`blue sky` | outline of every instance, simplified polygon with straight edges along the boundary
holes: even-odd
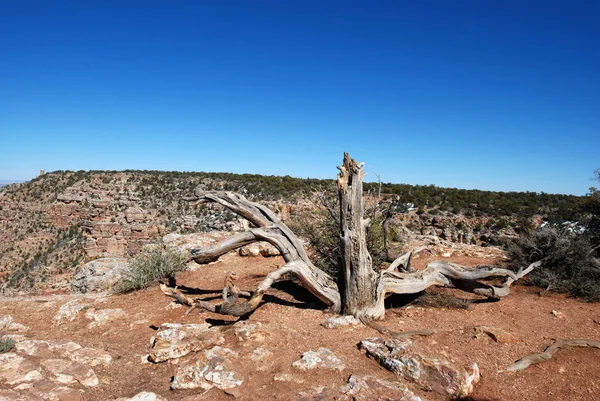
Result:
[[[592,171],[600,166],[600,3],[596,1],[291,1],[0,1],[0,179],[32,179],[39,170],[140,169],[250,173],[333,178],[344,151],[366,164],[367,178],[391,182],[493,190],[585,194],[592,184]]]

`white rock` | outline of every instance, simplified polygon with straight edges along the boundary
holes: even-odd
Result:
[[[85,304],[81,304],[76,300],[71,300],[61,306],[56,314],[53,319],[53,325],[57,326],[65,322],[74,321],[80,311],[89,306],[90,305]]]
[[[343,363],[331,350],[325,348],[320,348],[316,351],[308,351],[303,354],[301,359],[293,363],[292,366],[302,370],[306,370],[320,368],[325,369],[338,370],[340,371],[346,368]]]
[[[361,323],[360,320],[350,315],[344,316],[337,316],[326,319],[321,325],[330,329],[334,328],[347,326],[352,325],[358,325]]]
[[[13,332],[20,333],[25,332],[30,330],[29,327],[16,322],[14,320],[11,315],[2,315],[0,318],[0,332]]]

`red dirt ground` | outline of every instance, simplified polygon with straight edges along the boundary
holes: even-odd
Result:
[[[600,349],[572,348],[559,351],[553,359],[517,373],[501,372],[511,363],[528,354],[540,352],[555,339],[564,338],[600,339],[600,304],[586,303],[559,295],[541,294],[539,289],[516,284],[511,295],[498,302],[471,304],[468,310],[442,308],[400,307],[400,299],[395,299],[382,324],[395,331],[434,328],[446,330],[428,337],[416,338],[415,342],[433,354],[459,365],[478,364],[482,377],[471,397],[475,400],[529,401],[556,400],[568,401],[600,399]],[[226,346],[238,352],[237,369],[245,378],[238,399],[243,400],[294,400],[300,391],[309,391],[318,386],[335,387],[343,385],[351,374],[368,373],[394,381],[398,378],[361,353],[356,346],[360,340],[381,335],[370,328],[362,326],[327,329],[319,325],[329,316],[319,310],[322,306],[301,287],[293,282],[282,282],[270,291],[265,303],[248,320],[261,322],[268,335],[262,343],[238,343],[230,329],[226,334]],[[33,328],[27,334],[29,338],[48,340],[71,340],[86,346],[104,349],[114,357],[111,366],[94,368],[101,382],[100,386],[86,390],[84,400],[104,400],[133,395],[141,391],[152,391],[170,400],[230,400],[234,398],[215,388],[200,397],[195,390],[169,390],[170,380],[176,370],[176,364],[141,364],[141,358],[150,350],[150,339],[161,324],[166,322],[223,324],[237,319],[198,311],[185,316],[185,308],[165,309],[171,302],[156,286],[132,294],[96,299],[82,298],[82,302],[93,303],[95,308],[123,308],[129,315],[121,321],[92,329],[86,327],[89,322],[82,314],[74,321],[52,328],[52,319],[60,306],[70,298],[62,295],[0,300],[0,315],[9,314],[17,321]],[[198,296],[204,299],[219,298],[225,270],[233,269],[241,276],[237,284],[244,290],[252,290],[266,273],[283,264],[280,258],[244,258],[228,254],[222,261],[180,274],[177,279],[179,285],[212,291]],[[327,347],[346,363],[343,372],[316,370],[301,372],[291,366],[305,351]],[[519,341],[513,344],[500,344],[487,337],[476,338],[472,327],[482,325],[501,328],[515,335]],[[274,353],[273,359],[260,366],[246,356],[259,345]],[[445,400],[440,394],[420,391],[409,383],[409,387],[425,400]],[[450,260],[467,265],[490,263],[490,259],[450,258]],[[274,381],[274,375],[289,373],[300,379],[302,383]],[[454,290],[439,290],[465,299],[471,296]],[[554,317],[552,310],[563,312],[563,318]],[[423,265],[427,260],[415,260],[416,265]]]

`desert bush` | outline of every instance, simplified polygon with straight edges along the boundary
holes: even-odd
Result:
[[[545,229],[524,233],[508,247],[509,256],[514,266],[519,268],[541,260],[541,266],[530,273],[527,277],[533,284],[551,291],[565,293],[591,301],[600,301],[600,263],[593,256],[594,250],[587,236],[574,233],[567,229],[545,228]]]
[[[9,351],[14,347],[15,341],[9,338],[3,337],[1,338],[0,339],[0,353],[5,353]]]
[[[130,264],[130,270],[126,277],[116,286],[115,293],[124,293],[146,288],[153,282],[158,279],[173,278],[177,272],[183,271],[187,269],[188,255],[184,252],[166,247],[161,243],[156,243],[146,247],[137,255],[132,260]]]

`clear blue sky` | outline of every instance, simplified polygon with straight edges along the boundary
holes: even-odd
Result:
[[[333,179],[345,150],[365,164],[371,180],[380,172],[382,181],[466,188],[584,194],[590,186],[593,170],[600,167],[600,1],[307,1],[54,1],[0,0],[0,179],[31,179],[39,170],[136,169],[243,172]]]

